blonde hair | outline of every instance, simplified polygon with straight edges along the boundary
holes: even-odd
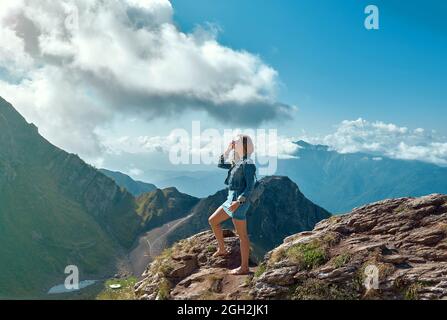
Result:
[[[236,136],[237,140],[237,141],[241,141],[243,144],[243,139],[246,138],[247,144],[247,151],[246,149],[247,155],[246,153],[247,158],[251,156],[253,154],[254,150],[254,145],[253,141],[250,136],[244,134],[240,134]]]

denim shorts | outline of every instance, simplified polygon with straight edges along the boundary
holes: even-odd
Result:
[[[246,214],[250,206],[249,202],[247,201],[242,204],[237,208],[235,212],[232,212],[230,209],[231,203],[237,200],[237,195],[235,191],[230,189],[228,195],[227,199],[222,205],[223,210],[232,218],[236,220],[246,220]]]

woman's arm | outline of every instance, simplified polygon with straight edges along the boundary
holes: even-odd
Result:
[[[225,160],[224,155],[221,155],[218,165],[218,168],[226,169],[230,169],[232,165],[229,163],[225,163]]]
[[[226,151],[220,157],[218,164],[218,168],[226,169],[230,169],[232,165],[229,163],[225,163],[225,159],[226,159],[233,148],[234,146],[233,141],[228,147]]]

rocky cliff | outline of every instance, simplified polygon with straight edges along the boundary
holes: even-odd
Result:
[[[239,240],[231,230],[224,230],[224,236],[229,255],[224,257],[214,257],[217,247],[217,243],[212,232],[206,231],[176,243],[173,247],[168,249],[151,263],[143,275],[144,279],[135,285],[136,296],[140,299],[145,300],[163,299],[186,300],[214,299],[218,300],[227,299],[250,299],[249,292],[250,276],[233,276],[228,274],[228,269],[237,268],[240,264]]]
[[[379,202],[356,209],[349,214],[330,218],[319,223],[312,232],[305,232],[286,238],[283,244],[267,254],[257,277],[253,280],[251,294],[256,299],[434,299],[447,299],[447,195],[433,195],[420,198],[403,198]]]
[[[302,232],[286,238],[280,246],[267,253],[262,263],[253,269],[254,274],[247,276],[231,276],[227,271],[239,263],[238,240],[231,231],[225,231],[226,241],[231,253],[228,258],[215,258],[211,255],[216,249],[216,243],[211,232],[204,232],[182,241],[167,250],[150,265],[144,274],[144,279],[136,285],[136,296],[141,299],[350,299],[447,299],[447,195],[432,195],[419,198],[403,198],[383,201],[355,209],[349,214],[331,217],[317,224],[313,231]]]

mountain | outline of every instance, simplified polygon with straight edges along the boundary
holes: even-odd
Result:
[[[181,192],[189,194],[200,198],[204,198],[220,190],[224,187],[224,181],[226,177],[226,171],[221,169],[217,170],[189,171],[149,170],[144,174],[151,177],[152,181],[160,188],[176,187]]]
[[[434,193],[447,193],[447,168],[419,161],[401,160],[391,159],[386,157],[363,153],[342,154],[332,150],[328,146],[320,145],[313,145],[303,141],[297,141],[298,151],[293,154],[294,158],[278,159],[276,175],[289,177],[311,201],[320,205],[334,214],[348,212],[357,207],[383,199],[401,197],[417,197]],[[173,186],[182,192],[198,197],[205,197],[222,189],[226,171],[219,168],[212,171],[192,172],[183,172],[169,171],[159,172],[154,181],[159,187]],[[156,172],[151,172],[150,177],[155,176]]]
[[[145,229],[152,229],[163,225],[164,224],[177,219],[186,217],[191,209],[197,204],[199,200],[198,198],[181,193],[175,188],[167,188],[162,190],[158,188],[154,191],[146,193],[138,197],[137,200],[138,206],[137,211],[142,218],[145,225]]]
[[[120,172],[112,171],[105,169],[100,169],[99,171],[110,178],[114,180],[117,185],[126,189],[130,193],[135,196],[139,196],[143,194],[157,189],[157,187],[153,184],[140,181],[133,180],[131,177]]]
[[[356,207],[384,199],[400,197],[417,197],[433,193],[447,193],[447,168],[417,161],[396,160],[362,153],[342,154],[331,150],[326,146],[309,144],[303,141],[297,141],[298,148],[295,159],[280,160],[278,164],[278,173],[289,177],[299,185],[304,194],[310,199],[334,213],[348,212]]]
[[[258,266],[252,265],[251,271],[255,273],[247,276],[236,276],[229,274],[228,270],[240,264],[238,240],[232,231],[224,230],[224,238],[230,254],[225,257],[212,257],[218,245],[211,231],[202,232],[180,241],[167,250],[149,265],[143,275],[143,279],[135,285],[136,298],[144,300],[165,299],[196,300],[201,299],[221,300],[244,299],[266,300],[271,299],[319,300],[356,299],[447,299],[447,195],[432,195],[419,198],[401,198],[382,201],[361,207],[345,215],[332,217],[317,224],[314,230],[295,234],[284,239],[283,243],[268,253]]]
[[[281,177],[274,176],[264,178],[257,183],[254,190],[255,200],[248,212],[248,229],[251,241],[255,249],[256,256],[261,256],[266,252],[282,242],[283,238],[299,231],[307,230],[311,230],[317,222],[330,216],[330,213],[308,200],[300,191],[297,185],[286,177]],[[227,194],[227,190],[222,190],[215,194],[199,201],[191,210],[191,216],[167,235],[168,243],[172,243],[176,241],[190,236],[196,233],[209,229],[208,217],[225,201]],[[226,225],[231,226],[231,220]]]
[[[64,282],[65,277],[64,270],[67,265],[77,265],[82,278],[98,279],[114,271],[117,259],[121,258],[120,250],[130,247],[141,229],[142,219],[136,212],[136,204],[132,195],[118,187],[112,180],[84,162],[77,156],[66,152],[54,146],[40,136],[36,127],[29,123],[7,102],[0,97],[0,255],[2,262],[0,266],[0,298],[27,298],[42,297],[50,287]]]
[[[312,232],[306,232],[286,238],[283,244],[267,254],[252,283],[251,296],[257,299],[401,299],[447,299],[447,195],[432,195],[419,198],[402,198],[383,201],[359,208],[346,215],[333,217],[318,224]]]

